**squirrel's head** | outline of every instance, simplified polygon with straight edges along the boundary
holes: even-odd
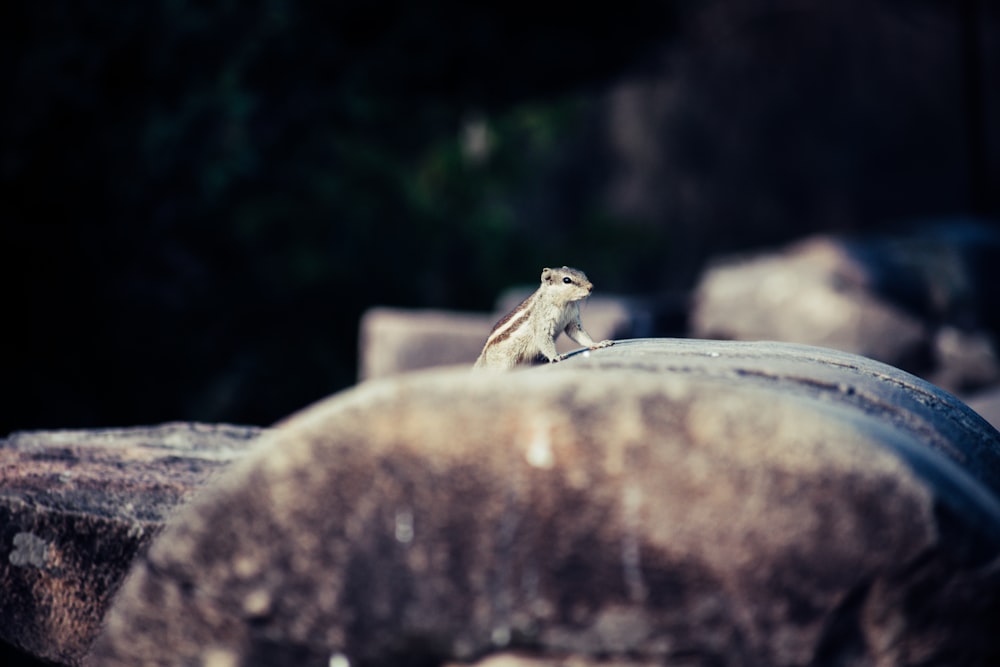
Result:
[[[558,295],[560,299],[567,303],[584,299],[590,295],[593,289],[593,285],[583,271],[565,266],[558,268],[543,268],[541,275],[541,287]]]

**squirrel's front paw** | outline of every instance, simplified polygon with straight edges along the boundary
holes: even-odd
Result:
[[[602,348],[610,347],[610,346],[614,345],[615,341],[608,339],[609,340],[604,340],[595,344],[595,345],[589,347],[589,349],[594,350]]]

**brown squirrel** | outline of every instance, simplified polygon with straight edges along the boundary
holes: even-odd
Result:
[[[507,370],[521,364],[529,364],[542,354],[550,363],[562,360],[563,356],[557,354],[555,341],[562,331],[572,340],[593,350],[615,344],[611,339],[596,343],[583,327],[580,319],[579,302],[591,294],[593,285],[582,271],[564,266],[560,268],[543,268],[540,287],[513,310],[497,322],[474,366],[478,368]]]

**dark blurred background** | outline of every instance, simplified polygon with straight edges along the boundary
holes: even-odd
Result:
[[[535,280],[541,266],[566,264],[583,267],[603,292],[650,295],[686,292],[714,255],[773,246],[817,232],[848,234],[897,231],[919,221],[973,215],[989,222],[1000,215],[1000,7],[986,0],[713,1],[620,1],[611,5],[509,2],[492,8],[457,2],[306,2],[297,0],[105,3],[49,0],[6,4],[0,12],[0,250],[2,257],[0,436],[16,429],[126,425],[178,419],[266,424],[355,381],[358,317],[372,304],[488,311],[503,287]]]

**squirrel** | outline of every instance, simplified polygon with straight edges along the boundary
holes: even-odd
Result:
[[[557,354],[555,340],[562,331],[574,341],[593,350],[613,345],[615,341],[607,340],[596,343],[584,329],[580,320],[579,302],[591,295],[593,285],[582,271],[564,266],[560,268],[546,268],[542,270],[540,287],[495,324],[473,368],[507,370],[521,364],[530,364],[541,354],[551,363],[561,361],[565,356]]]

